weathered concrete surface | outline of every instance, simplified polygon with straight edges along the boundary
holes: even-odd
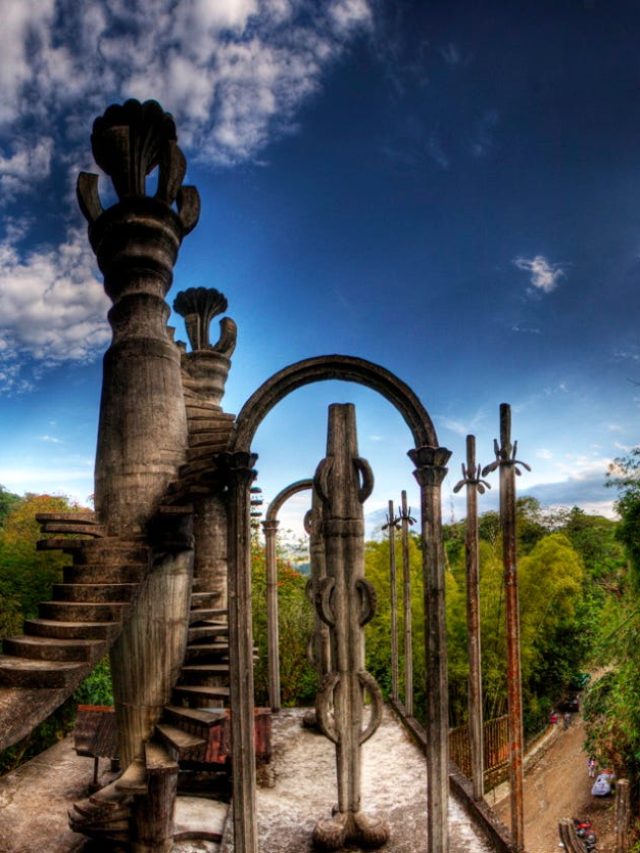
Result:
[[[258,834],[261,853],[305,853],[312,851],[311,836],[316,819],[329,813],[337,798],[335,778],[335,748],[329,740],[300,727],[303,709],[286,709],[273,717],[273,747],[272,774],[275,778],[275,787],[258,787]],[[382,726],[363,748],[362,794],[368,813],[385,815],[391,827],[391,839],[382,849],[388,853],[418,853],[427,849],[426,770],[424,757],[389,711],[385,709]],[[492,850],[454,799],[449,800],[449,848],[452,853],[487,853]],[[227,853],[233,850],[232,823],[228,820],[221,850]],[[360,849],[350,846],[351,853]]]
[[[76,757],[72,738],[67,738],[14,771],[0,778],[0,853],[32,853],[45,850],[49,853],[69,853],[83,850],[87,842],[86,837],[72,832],[68,826],[67,809],[71,807],[72,802],[87,796],[93,773],[93,759]],[[100,766],[104,771],[108,770],[109,762],[102,759]],[[111,777],[100,779],[105,784]]]
[[[73,802],[88,796],[90,783],[93,775],[93,759],[77,757],[73,747],[73,739],[68,737],[14,771],[0,778],[0,853],[90,853],[104,853],[104,847],[69,829],[67,813]],[[179,797],[176,806],[176,831],[184,832],[188,829],[222,832],[227,810],[225,805],[207,800]],[[219,848],[219,843],[203,840],[181,840],[174,844],[174,853],[215,853]],[[109,762],[102,759],[100,781],[104,786],[115,777],[109,771]],[[110,853],[121,849],[115,846]]]
[[[302,728],[300,724],[305,709],[286,709],[273,717],[274,757],[271,770],[261,775],[275,779],[275,787],[258,787],[258,832],[260,853],[306,853],[311,850],[311,834],[317,817],[328,814],[336,800],[334,747],[326,738]],[[92,759],[76,757],[71,738],[67,738],[17,770],[0,778],[0,853],[80,853],[98,850],[85,837],[71,832],[67,823],[67,810],[73,802],[86,796],[93,769]],[[423,756],[390,712],[385,710],[382,726],[363,749],[363,797],[371,813],[383,813],[391,824],[391,839],[383,849],[387,853],[420,853],[426,849],[426,771]],[[488,853],[492,849],[471,823],[456,800],[449,798],[449,848],[452,853]],[[214,841],[185,841],[175,843],[174,853],[217,853],[219,846]],[[227,819],[222,850],[226,853],[232,852],[232,821]],[[212,816],[211,827],[222,825],[219,806],[211,802]],[[109,782],[108,761],[102,761],[103,783]],[[183,814],[176,821],[184,827]],[[200,812],[196,823],[201,824],[202,816]]]

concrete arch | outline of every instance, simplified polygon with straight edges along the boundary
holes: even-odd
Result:
[[[288,366],[276,373],[258,388],[247,401],[238,415],[230,446],[230,451],[249,451],[256,432],[262,421],[275,405],[296,389],[313,383],[332,379],[355,382],[375,390],[387,399],[401,414],[412,434],[416,448],[425,446],[438,447],[436,431],[428,413],[412,389],[391,372],[376,364],[356,357],[340,355],[326,355],[303,360]]]
[[[307,490],[311,490],[313,486],[313,479],[303,479],[293,483],[281,490],[270,503],[265,518],[266,522],[277,521],[277,515],[282,506],[289,498],[298,493]]]

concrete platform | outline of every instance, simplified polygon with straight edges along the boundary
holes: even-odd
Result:
[[[261,853],[312,853],[311,834],[316,821],[329,815],[336,799],[335,748],[325,737],[300,727],[304,709],[285,709],[272,717],[274,752],[272,764],[273,787],[259,787],[258,792],[258,830]],[[391,712],[385,708],[382,726],[364,747],[362,790],[363,810],[386,818],[391,826],[391,839],[384,848],[385,853],[424,853],[427,849],[426,796],[426,769],[423,755]],[[458,803],[450,799],[450,853],[488,853],[493,849],[472,823]],[[233,852],[231,816],[227,822],[222,848],[223,853]],[[352,853],[360,848],[348,847]]]
[[[316,820],[329,814],[336,799],[334,746],[323,737],[301,727],[302,709],[290,709],[273,716],[274,759],[270,768],[261,770],[258,792],[258,822],[261,853],[311,853],[311,832]],[[67,811],[73,802],[86,796],[93,769],[93,760],[76,756],[71,738],[67,738],[17,770],[0,778],[0,853],[76,853],[95,853],[105,849],[70,831],[67,822]],[[423,756],[390,712],[385,711],[383,725],[364,748],[363,809],[388,818],[393,835],[384,849],[387,853],[422,853],[427,850],[426,829],[426,774]],[[176,815],[176,827],[181,832],[200,829],[223,833],[222,844],[203,839],[177,841],[173,850],[177,853],[232,853],[232,820],[224,822],[226,807],[207,800],[180,802]],[[450,853],[488,853],[492,850],[458,803],[450,801]],[[106,784],[112,777],[105,771],[101,780]]]

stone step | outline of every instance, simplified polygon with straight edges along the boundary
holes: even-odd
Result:
[[[157,737],[169,747],[181,759],[187,759],[195,760],[199,758],[207,744],[207,739],[183,730],[183,729],[166,722],[156,723],[155,729]]]
[[[189,449],[195,449],[199,447],[216,446],[223,442],[226,444],[230,433],[230,428],[226,425],[222,427],[205,429],[197,423],[189,424],[195,428],[190,430],[189,435]]]
[[[47,637],[58,639],[94,639],[109,640],[116,636],[121,628],[118,622],[94,621],[90,622],[62,621],[47,619],[25,620],[24,627],[25,635]]]
[[[188,463],[179,467],[179,476],[181,480],[191,479],[194,481],[202,482],[202,477],[212,476],[218,473],[218,465],[214,458],[208,456],[203,459]]]
[[[227,623],[224,619],[227,615],[227,611],[215,607],[191,608],[189,616],[189,623],[192,624],[199,622],[205,621],[219,625],[222,627],[226,627]]]
[[[197,579],[194,579],[192,586],[191,605],[193,608],[194,605],[203,606],[208,606],[213,607],[219,598],[221,593],[216,591],[200,591],[195,588],[195,583]],[[220,615],[227,615],[229,611],[220,609]]]
[[[115,786],[119,791],[133,795],[142,795],[146,794],[148,790],[147,777],[147,771],[144,763],[141,759],[135,758],[115,783]]]
[[[62,550],[66,553],[73,553],[77,551],[81,551],[86,543],[92,540],[69,539],[61,537],[50,537],[52,538],[41,539],[36,542],[36,551]]]
[[[144,747],[146,768],[148,775],[172,773],[178,774],[178,764],[164,744],[152,739],[146,742]]]
[[[209,442],[205,445],[189,448],[186,455],[187,463],[193,463],[202,460],[207,460],[213,457],[218,453],[222,452],[226,447],[228,439],[225,437],[216,442]]]
[[[174,695],[178,700],[185,699],[200,699],[216,701],[217,700],[224,700],[228,699],[230,691],[229,687],[223,686],[189,685],[178,685],[173,688]]]
[[[217,637],[227,637],[229,632],[227,625],[222,626],[205,623],[188,629],[188,643],[190,644],[199,639],[213,639]]]
[[[224,642],[218,643],[205,643],[189,645],[186,650],[185,657],[187,661],[207,659],[213,658],[218,662],[224,662],[228,660],[229,650],[228,643]]]
[[[191,733],[196,733],[204,739],[208,740],[208,732],[210,728],[218,723],[225,717],[226,713],[224,709],[189,708],[180,706],[170,705],[164,706],[163,716],[169,723]]]
[[[41,534],[69,534],[87,536],[95,538],[103,538],[106,534],[106,529],[101,525],[95,523],[91,524],[74,522],[67,522],[52,521],[48,522],[40,523]]]
[[[5,654],[31,659],[64,661],[71,662],[95,662],[102,657],[107,646],[102,640],[67,640],[58,638],[35,636],[22,636],[18,637],[4,638],[3,647]]]
[[[120,622],[130,606],[128,603],[108,602],[65,602],[49,601],[39,603],[39,611],[41,618],[46,619],[59,620],[63,622]]]
[[[62,540],[68,542],[78,542],[81,547],[76,549],[73,557],[75,565],[93,564],[98,563],[107,566],[129,563],[137,563],[148,567],[150,556],[150,548],[138,540],[123,540],[112,537],[108,538],[91,540]]]
[[[135,594],[139,585],[135,583],[102,583],[92,584],[74,583],[72,584],[54,584],[52,594],[55,601],[76,602],[129,602]]]
[[[2,655],[0,659],[0,683],[1,687],[26,688],[65,688],[74,681],[78,674],[87,670],[86,664],[77,662],[25,659],[25,658]]]
[[[228,676],[229,672],[229,664],[222,662],[212,663],[188,664],[182,666],[181,671],[182,676],[191,677],[224,676]]]
[[[98,524],[96,515],[94,511],[88,509],[84,510],[53,512],[44,512],[35,514],[35,518],[38,523],[53,522],[70,522],[81,523],[91,525]]]
[[[108,565],[98,563],[68,566],[64,567],[63,572],[64,583],[69,584],[136,583],[142,581],[147,573],[147,563],[120,563],[116,562]]]
[[[196,416],[216,417],[220,412],[220,406],[201,398],[198,399],[191,397],[185,399],[185,405],[188,419],[195,415]]]

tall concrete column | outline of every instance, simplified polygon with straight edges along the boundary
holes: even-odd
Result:
[[[266,585],[267,629],[268,683],[269,703],[273,711],[279,711],[281,707],[281,695],[280,674],[278,600],[277,592],[278,588],[276,539],[279,523],[278,519],[268,519],[262,522],[262,526],[265,537]]]
[[[105,291],[113,302],[108,318],[114,337],[105,355],[95,474],[95,502],[98,516],[112,534],[136,531],[147,521],[185,456],[187,430],[180,371],[180,355],[167,330],[169,308],[164,299],[173,281],[173,268],[182,238],[195,226],[199,213],[199,196],[194,187],[180,187],[187,163],[177,145],[174,121],[156,102],[127,101],[123,106],[113,105],[93,124],[92,147],[97,164],[111,177],[119,202],[103,211],[98,194],[98,176],[81,172],[78,182],[78,201],[89,223],[89,238],[104,277]],[[159,172],[157,193],[152,197],[145,195],[145,178],[157,166]]]
[[[423,553],[426,677],[426,716],[428,805],[427,810],[428,836],[428,853],[448,853],[448,766],[449,760],[448,737],[448,685],[445,592],[445,562],[442,538],[441,503],[441,484],[447,472],[446,465],[451,454],[447,448],[423,446],[407,453],[416,466],[414,474],[420,486]]]
[[[191,465],[210,464],[212,459],[226,447],[234,419],[232,415],[223,412],[221,404],[237,338],[237,329],[235,321],[227,316],[220,321],[220,334],[215,344],[210,341],[210,326],[212,319],[226,310],[228,306],[226,296],[215,288],[195,287],[179,292],[173,304],[174,311],[183,316],[192,351],[181,354],[182,376],[189,437],[189,461]],[[227,608],[227,579],[228,567],[227,538],[227,513],[224,501],[220,495],[211,494],[194,499],[194,532],[195,544],[194,577],[199,580],[199,590],[215,594],[215,606],[222,611]]]
[[[181,186],[187,164],[177,144],[174,120],[155,102],[132,101],[112,106],[93,124],[92,149],[96,162],[111,179],[119,201],[104,211],[98,194],[98,175],[81,173],[78,180],[78,202],[89,223],[89,238],[103,275],[105,291],[114,304],[108,316],[114,337],[105,355],[95,474],[95,500],[98,517],[112,536],[134,536],[142,533],[184,460],[187,443],[187,422],[181,381],[180,354],[167,329],[169,307],[164,300],[173,280],[173,267],[183,237],[195,226],[199,213],[199,197],[196,188]],[[191,583],[192,551],[158,556],[151,575],[144,581],[131,615],[110,654],[123,766],[142,756],[143,745],[169,696],[184,650]],[[145,195],[147,174],[158,167],[157,191],[153,197]]]

